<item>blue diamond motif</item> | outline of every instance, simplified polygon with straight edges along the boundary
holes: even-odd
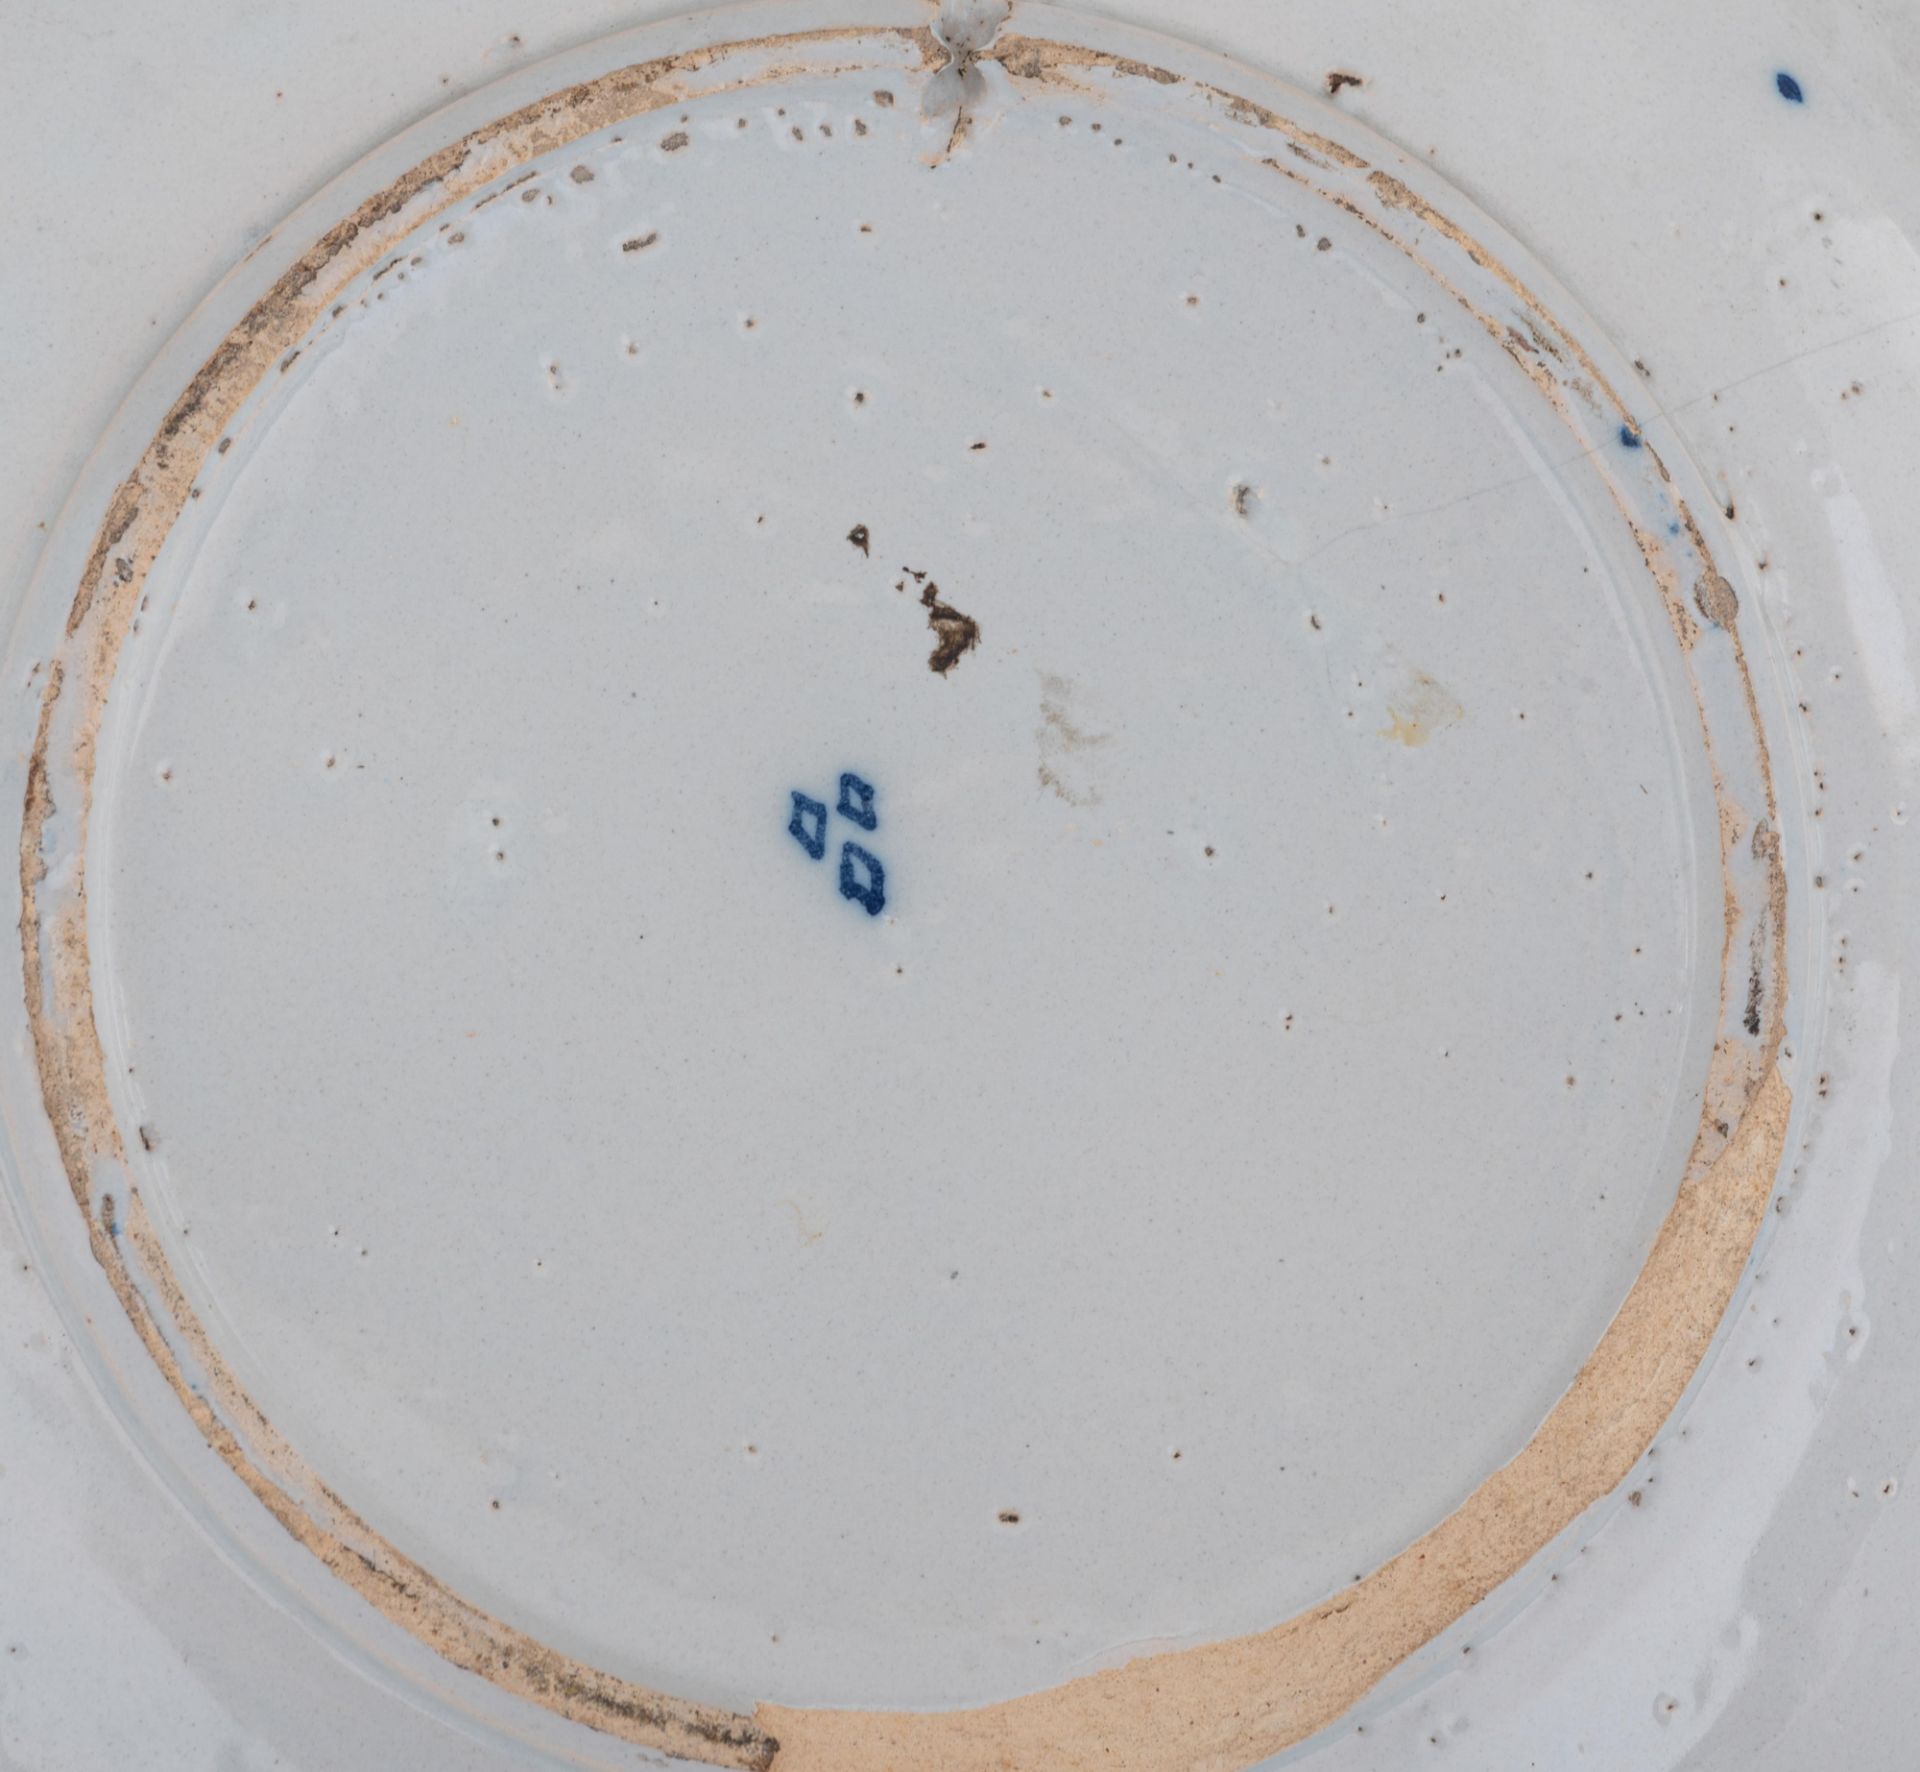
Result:
[[[851,772],[841,774],[837,812],[865,830],[871,831],[877,828],[878,820],[874,805],[875,788]]]
[[[879,859],[861,846],[848,841],[842,848],[839,875],[839,888],[843,897],[862,904],[870,916],[879,914],[885,903],[884,885],[885,881],[884,867]],[[856,864],[865,873],[864,881],[856,871]]]
[[[788,828],[791,834],[801,845],[811,859],[818,860],[823,857],[826,845],[825,833],[827,814],[825,805],[796,790],[792,792],[793,814]]]

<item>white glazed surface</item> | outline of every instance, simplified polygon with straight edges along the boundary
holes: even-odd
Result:
[[[1115,97],[1068,126],[1051,98],[976,119],[972,148],[930,173],[923,120],[860,75],[708,100],[577,143],[376,274],[235,427],[153,579],[108,730],[95,895],[110,1063],[206,1319],[264,1412],[340,1492],[456,1589],[592,1663],[718,1700],[941,1706],[1034,1690],[1135,1645],[1257,1630],[1386,1560],[1523,1444],[1625,1296],[1685,1158],[1719,993],[1712,810],[1667,699],[1670,639],[1596,479],[1515,366],[1394,249],[1200,129]],[[920,570],[985,636],[946,676],[931,672]],[[878,918],[836,888],[847,840],[884,861]],[[788,832],[793,791],[828,808],[817,861]],[[873,831],[835,807],[849,765],[874,787]],[[1133,241],[1111,281],[1080,292],[1080,269],[1114,237]]]
[[[1632,356],[1709,479],[1725,488],[1751,570],[1764,558],[1781,698],[1807,712],[1775,751],[1818,807],[1818,937],[1794,979],[1805,1132],[1739,1324],[1633,1490],[1519,1611],[1498,1598],[1327,1740],[1304,1749],[1319,1765],[1396,1765],[1439,1744],[1457,1764],[1805,1765],[1845,1749],[1851,1765],[1900,1765],[1906,1687],[1888,1674],[1918,1647],[1899,1569],[1920,1562],[1906,1494],[1920,1354],[1887,1285],[1904,1260],[1899,985],[1903,797],[1920,735],[1905,651],[1901,575],[1920,560],[1911,526],[1911,349],[1920,283],[1908,244],[1913,141],[1896,123],[1914,45],[1891,25],[1831,24],[1823,41],[1746,18],[1639,27],[1618,11],[1586,41],[1494,19],[1418,44],[1386,13],[1265,20],[1222,6],[1202,19],[1128,11],[1312,86],[1334,67],[1365,75],[1341,101],[1444,170],[1533,247]],[[135,61],[165,107],[63,108],[22,60],[10,129],[59,144],[40,245],[0,273],[8,336],[49,349],[8,368],[5,521],[15,596],[67,484],[156,337],[292,198],[450,90],[629,17],[551,14],[544,38],[517,17],[459,41],[367,14],[361,45],[254,46],[200,7],[172,20],[94,21],[93,78]],[[433,1717],[332,1658],[312,1634],[221,1561],[116,1435],[35,1278],[24,1225],[6,1291],[5,1599],[0,1748],[19,1764],[514,1764],[511,1753],[454,1731],[491,1701],[463,1681]],[[1545,1312],[1528,1337],[1544,1362],[1513,1423],[1483,1421],[1484,1399],[1462,1399],[1499,1447],[1551,1396],[1608,1308],[1583,1228],[1578,1272],[1597,1287],[1587,1328]],[[480,775],[468,829],[434,825],[448,892],[487,870],[497,782]],[[1463,1479],[1438,1470],[1395,1519],[1364,1504],[1312,1532],[1378,1530],[1377,1557],[1432,1517]],[[1358,1410],[1315,1418],[1316,1437],[1345,1447],[1342,1483],[1363,1483],[1373,1460],[1418,1458],[1417,1440],[1382,1447]],[[288,774],[322,769],[331,739],[299,723],[326,688],[311,684],[259,713],[282,719]],[[511,1721],[564,1763],[627,1764],[618,1746],[517,1712]],[[184,119],[203,109],[243,117],[252,153],[199,144]],[[818,516],[820,584],[849,580],[846,520]],[[75,66],[72,11],[26,34],[51,71]],[[911,1686],[828,1695],[916,1702],[983,1696],[992,1678],[942,1694]],[[1484,653],[1465,705],[1519,706]],[[527,338],[527,391],[544,399],[540,352],[565,366],[572,342]],[[292,790],[267,816],[326,818],[325,784]],[[1042,727],[1037,666],[999,678],[1027,698],[1026,730]],[[148,297],[80,266],[145,262]],[[1628,1198],[1609,1250],[1632,1252],[1645,1199]],[[141,811],[131,807],[115,854],[138,873]],[[173,1088],[217,1090],[241,1079],[198,1076],[176,1051]],[[852,738],[844,724],[819,733],[812,780]],[[218,968],[260,967],[243,943],[194,956]],[[1782,66],[1804,79],[1809,102],[1789,109],[1773,86]],[[1435,1434],[1436,1456],[1459,1447],[1460,1420],[1401,1425]],[[1198,1297],[1184,1330],[1203,1342],[1222,1298]],[[1003,1668],[1016,1686],[1068,1672],[1062,1661]],[[395,86],[387,102],[347,70],[379,66]],[[153,959],[147,985],[179,1006],[178,981]],[[189,718],[154,759],[194,754]],[[181,1105],[190,1121],[220,1116],[217,1093]],[[167,1055],[139,1056],[164,1104]],[[992,660],[986,648],[942,688],[961,689]],[[757,1667],[724,1695],[770,1695]],[[715,1304],[693,1292],[668,1307],[692,1318]],[[1207,1613],[1209,1635],[1262,1619]],[[149,730],[160,744],[170,703],[157,692]],[[164,169],[128,185],[127,154]],[[115,1658],[110,1692],[96,1678],[103,1643]],[[1177,1571],[1196,1546],[1154,1545]],[[1543,1271],[1540,1309],[1568,1280]],[[562,835],[534,830],[532,864]],[[1499,1223],[1498,1178],[1479,1199]]]

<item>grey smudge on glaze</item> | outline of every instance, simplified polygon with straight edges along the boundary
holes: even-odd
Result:
[[[1100,804],[1100,790],[1093,785],[1077,786],[1064,778],[1073,756],[1109,743],[1112,734],[1087,732],[1069,716],[1069,706],[1075,691],[1071,679],[1041,671],[1041,723],[1035,732],[1040,756],[1036,775],[1040,783],[1068,805],[1083,809]]]

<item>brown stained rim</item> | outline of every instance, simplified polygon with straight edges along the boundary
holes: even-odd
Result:
[[[1333,1599],[1259,1634],[1146,1657],[1008,1703],[935,1714],[757,1708],[748,1716],[659,1693],[565,1657],[463,1600],[366,1524],[310,1470],[243,1392],[182,1293],[131,1174],[109,1098],[92,997],[84,862],[101,714],[148,573],[202,466],[254,386],[322,320],[337,292],[420,226],[525,162],[595,130],[709,93],[768,84],[805,72],[937,72],[947,54],[925,28],[852,27],[731,42],[625,66],[516,110],[430,155],[323,235],[226,336],[181,394],[106,508],[47,677],[27,773],[20,852],[23,982],[44,1106],[96,1260],[149,1353],[203,1437],[288,1532],[376,1610],[452,1663],[544,1708],[630,1742],[717,1765],[791,1772],[1004,1772],[1004,1768],[1154,1772],[1247,1767],[1331,1723],[1394,1667],[1472,1607],[1627,1475],[1682,1396],[1728,1307],[1760,1226],[1784,1144],[1790,1094],[1775,1065],[1784,1027],[1785,890],[1771,772],[1731,588],[1656,451],[1640,441],[1683,535],[1673,548],[1635,518],[1628,488],[1613,493],[1657,585],[1692,686],[1718,801],[1724,907],[1720,1025],[1690,1162],[1646,1264],[1585,1366],[1521,1451],[1413,1545]],[[1263,105],[1174,71],[1071,43],[1012,34],[980,52],[1028,95],[1069,88],[1085,98],[1135,79],[1174,92],[1283,151],[1263,164],[1341,209],[1411,258],[1488,331],[1582,440],[1612,425],[1641,429],[1575,336],[1487,249],[1389,170]],[[1724,750],[1708,718],[1728,704],[1747,727]],[[113,1176],[118,1215],[89,1207],[102,1175]]]

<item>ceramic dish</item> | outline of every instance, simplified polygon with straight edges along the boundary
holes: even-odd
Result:
[[[72,1646],[148,1618],[152,1764],[693,1765],[809,1770],[1336,1765],[1790,1765],[1844,1735],[1853,1764],[1898,1766],[1902,1696],[1875,1683],[1917,1631],[1880,1559],[1918,1560],[1901,1495],[1918,1364],[1881,1291],[1903,1262],[1900,871],[1920,704],[1905,656],[1915,267],[1888,184],[1914,142],[1820,72],[1862,66],[1859,44],[1717,65],[1759,170],[1709,242],[1656,239],[1560,157],[1523,170],[1522,106],[1485,143],[1420,104],[1421,55],[1372,37],[1310,77],[1262,25],[999,5],[777,0],[603,33],[473,83],[276,220],[150,359],[24,558],[4,672],[20,962],[0,1080],[23,1351],[62,1359],[54,1395],[22,1354],[5,1417],[48,1521],[63,1482],[138,1495],[166,1527],[83,1551],[91,1588],[59,1580],[58,1532],[14,1549],[0,1745],[24,1765],[92,1764],[121,1723],[79,1719]],[[1646,290],[1581,284],[1580,225],[1643,257]],[[168,1600],[131,1598],[125,1556],[164,1544]],[[1563,49],[1513,53],[1564,97],[1583,77]],[[180,1701],[188,1644],[223,1670]],[[1822,183],[1867,138],[1859,188]]]

